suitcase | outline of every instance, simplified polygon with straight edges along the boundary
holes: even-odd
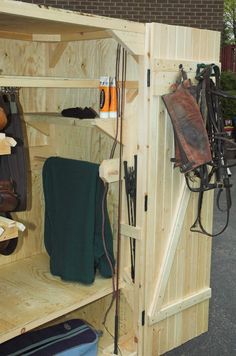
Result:
[[[0,356],[17,356],[22,355],[26,356],[30,355],[39,356],[50,356],[54,355],[65,356],[97,356],[98,333],[81,319],[72,319],[56,325],[23,334],[0,345]]]

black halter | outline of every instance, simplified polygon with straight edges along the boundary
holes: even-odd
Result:
[[[224,123],[222,115],[220,98],[222,97],[232,99],[236,99],[236,97],[230,95],[220,90],[220,72],[219,67],[213,64],[209,65],[200,64],[197,69],[196,78],[198,80],[198,84],[196,87],[196,98],[200,108],[206,127],[208,135],[212,157],[212,161],[199,167],[192,172],[185,175],[187,184],[190,190],[199,193],[197,215],[196,220],[189,230],[201,233],[211,236],[217,236],[223,233],[227,228],[229,220],[229,214],[232,203],[230,190],[231,186],[229,177],[228,168],[236,165],[236,163],[234,164],[228,165],[225,155],[225,144],[228,140],[224,131]],[[212,234],[208,233],[203,226],[201,218],[201,214],[204,192],[212,189],[217,189],[218,191],[216,200],[217,208],[221,211],[226,213],[226,221],[224,226],[219,232]],[[226,208],[222,209],[220,201],[224,190],[225,192],[225,200]],[[198,187],[194,187],[190,182],[197,177],[200,183]],[[212,77],[216,78],[213,82]]]

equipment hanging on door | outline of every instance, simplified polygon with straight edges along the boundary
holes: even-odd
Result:
[[[9,137],[12,137],[17,142],[16,146],[12,148],[10,155],[2,155],[0,158],[0,213],[4,216],[11,218],[10,212],[21,211],[26,210],[27,200],[27,179],[26,150],[24,146],[24,139],[22,122],[21,117],[21,106],[19,100],[19,90],[16,88],[11,88],[5,87],[0,89],[0,131],[4,133]],[[15,238],[0,242],[0,255],[9,255],[13,253],[17,245],[18,238]]]
[[[128,219],[128,224],[132,226],[136,226],[136,203],[137,181],[137,155],[135,155],[134,158],[134,167],[128,167],[128,162],[124,160],[124,174],[126,197],[127,201]],[[134,284],[135,278],[135,261],[136,247],[136,243],[135,239],[130,238],[130,246],[131,268],[131,277]]]
[[[228,140],[224,131],[224,124],[221,109],[221,97],[232,99],[236,98],[220,90],[220,72],[219,67],[214,64],[209,65],[199,64],[197,68],[196,78],[199,83],[194,87],[180,64],[181,79],[175,86],[174,92],[163,96],[162,98],[167,109],[173,125],[175,142],[175,158],[171,160],[175,163],[175,167],[179,167],[181,172],[185,174],[186,182],[191,191],[199,193],[198,198],[197,218],[189,230],[211,236],[217,236],[224,232],[228,225],[231,205],[230,182],[228,168],[236,164],[228,165],[225,156],[225,144]],[[219,210],[226,213],[226,221],[224,226],[219,232],[212,234],[205,229],[202,223],[201,214],[204,192],[212,189],[218,190],[217,197],[217,206]],[[225,208],[222,208],[220,203],[223,190],[225,193]]]

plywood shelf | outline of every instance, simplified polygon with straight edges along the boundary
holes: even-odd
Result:
[[[59,113],[25,113],[24,118],[27,124],[36,127],[37,123],[41,122],[42,123],[61,125],[69,126],[84,127],[95,127],[99,129],[108,135],[114,138],[116,131],[116,119],[112,118],[104,119],[99,118],[91,119],[80,119],[68,117],[64,117]]]
[[[49,257],[45,254],[39,254],[1,267],[0,274],[0,297],[1,301],[0,312],[1,316],[0,329],[0,343],[5,341],[41,325],[65,314],[75,310],[107,295],[112,292],[112,284],[110,279],[105,279],[97,276],[94,284],[87,286],[77,283],[62,282],[59,278],[52,276],[49,271]]]
[[[70,126],[75,126],[90,127],[96,123],[96,120],[104,120],[102,119],[81,119],[70,117],[65,117],[63,116],[59,113],[25,113],[24,116],[25,121],[29,124],[33,124],[38,122],[52,124]]]
[[[83,79],[79,78],[59,77],[52,77],[22,76],[18,76],[0,75],[0,86],[13,87],[18,87],[23,88],[21,87],[32,88],[65,88],[98,89],[99,85],[99,79]],[[125,86],[128,89],[138,89],[138,81],[126,81]]]
[[[30,40],[30,35],[37,34],[49,34],[53,35],[58,34],[64,34],[68,35],[83,32],[88,32],[102,30],[118,30],[126,32],[145,33],[145,25],[142,23],[132,22],[130,21],[105,17],[59,9],[51,8],[48,6],[36,5],[13,1],[5,0],[1,0],[0,5],[0,30],[15,33],[25,34],[25,39]]]
[[[44,88],[98,88],[99,84],[99,79],[83,79],[75,78],[53,77],[42,77],[20,76],[11,76],[5,75],[0,77],[0,86],[18,87],[39,88],[39,87]]]

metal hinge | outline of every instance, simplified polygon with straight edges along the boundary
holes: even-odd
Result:
[[[148,209],[148,196],[146,193],[145,197],[144,206],[144,211],[146,212]]]
[[[143,327],[145,324],[145,310],[143,310],[141,316],[141,323]]]
[[[150,69],[147,69],[147,87],[150,87]]]

